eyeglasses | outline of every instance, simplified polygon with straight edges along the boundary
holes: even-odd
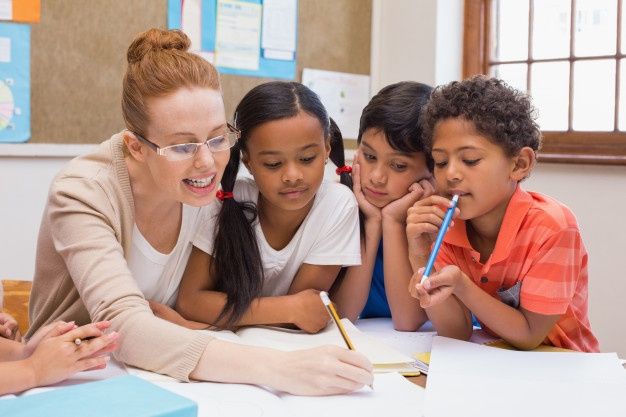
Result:
[[[145,143],[155,151],[159,156],[164,156],[171,161],[179,161],[191,158],[197,153],[200,147],[206,145],[211,152],[214,153],[227,150],[234,146],[240,136],[240,131],[238,130],[229,123],[227,123],[228,132],[219,136],[210,138],[203,142],[186,143],[173,145],[162,148],[149,140],[134,132],[133,133],[136,137]]]

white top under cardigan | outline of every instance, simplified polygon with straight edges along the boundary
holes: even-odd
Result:
[[[132,246],[128,260],[128,266],[139,288],[147,299],[156,301],[174,307],[176,300],[179,286],[190,255],[192,246],[191,242],[198,228],[198,221],[201,213],[206,207],[201,208],[183,205],[182,216],[178,240],[175,246],[170,253],[166,254],[157,251],[145,238],[135,223],[132,236]]]

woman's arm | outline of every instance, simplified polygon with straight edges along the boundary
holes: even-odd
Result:
[[[204,352],[198,365],[190,376],[195,379],[234,383],[245,383],[262,385],[297,395],[329,395],[346,393],[371,384],[373,380],[372,366],[368,359],[360,353],[336,346],[326,346],[310,349],[287,352],[271,349],[248,346],[214,339]]]
[[[50,245],[61,258],[86,310],[93,321],[110,320],[112,329],[120,334],[120,345],[116,355],[117,359],[130,365],[169,375],[181,380],[186,380],[199,361],[201,355],[212,338],[209,334],[189,330],[164,321],[155,317],[128,268],[120,239],[131,239],[132,223],[121,229],[119,207],[125,196],[115,189],[104,191],[103,186],[92,179],[68,177],[57,180],[53,184],[41,231],[40,241]],[[68,279],[64,272],[59,272],[59,277],[40,277],[40,279],[55,279],[63,285],[68,285],[64,280]],[[156,350],[163,353],[158,355],[151,354]]]

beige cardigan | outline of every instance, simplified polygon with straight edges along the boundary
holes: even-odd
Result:
[[[213,338],[206,333],[186,329],[155,317],[129,271],[126,260],[130,250],[134,219],[134,208],[129,176],[123,154],[122,133],[118,133],[100,145],[94,153],[74,159],[55,177],[51,186],[39,233],[35,274],[29,308],[31,327],[27,336],[46,324],[56,320],[73,321],[80,325],[92,321],[111,320],[113,330],[120,332],[120,347],[114,356],[119,360],[137,367],[187,380],[207,345]]]

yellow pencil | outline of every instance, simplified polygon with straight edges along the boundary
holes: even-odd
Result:
[[[346,344],[349,350],[356,350],[355,346],[351,341],[341,321],[335,308],[328,295],[325,291],[321,291],[320,294],[322,301],[338,328],[340,333]]]
[[[320,291],[320,297],[329,314],[335,323],[341,335],[349,350],[356,350],[355,346],[350,339],[343,325],[335,308],[328,295],[325,291]],[[368,386],[373,390],[373,384]]]

